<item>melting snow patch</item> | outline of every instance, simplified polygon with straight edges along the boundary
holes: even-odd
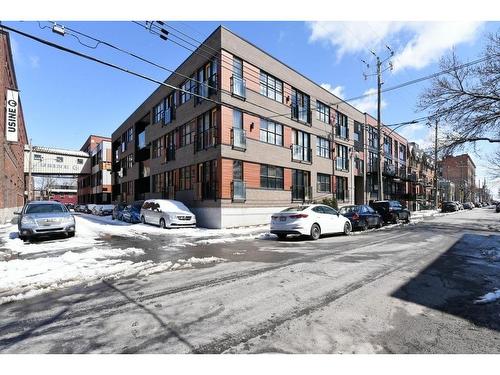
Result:
[[[215,257],[210,257],[200,258],[192,257],[186,260],[181,259],[176,262],[183,264],[189,264],[187,263],[194,264],[206,264],[222,262],[228,261],[226,259],[222,258]]]
[[[499,289],[494,292],[491,292],[486,294],[482,296],[478,299],[473,302],[476,304],[484,304],[496,301],[496,300],[500,299],[500,289]]]

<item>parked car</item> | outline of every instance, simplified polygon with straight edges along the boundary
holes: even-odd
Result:
[[[150,200],[146,200],[142,206],[140,213],[140,218],[142,223],[156,224],[163,228],[184,227],[196,227],[196,217],[183,203],[175,200],[157,199],[152,199]]]
[[[463,204],[458,201],[453,202],[457,204],[459,210],[463,210],[464,209]]]
[[[443,202],[442,205],[441,211],[444,212],[454,212],[459,210],[459,207],[457,203],[452,201],[445,201],[447,202]]]
[[[64,234],[69,237],[75,236],[75,220],[73,216],[69,211],[64,204],[52,201],[31,201],[25,205],[20,213],[15,213],[20,216],[18,224],[19,239],[26,240],[36,237],[45,236],[55,234]]]
[[[97,211],[97,215],[100,216],[107,216],[112,215],[114,209],[114,205],[110,204],[106,205],[102,205],[98,206]]]
[[[74,204],[70,203],[66,203],[65,205],[69,211],[70,210],[73,209],[74,211]]]
[[[91,212],[92,214],[97,216],[101,205],[94,204],[96,205],[92,205]]]
[[[123,210],[122,215],[122,220],[126,222],[133,223],[137,223],[141,222],[140,215],[141,208],[144,202],[144,201],[140,200],[142,201],[136,201],[131,204],[133,205],[129,205]]]
[[[84,212],[88,214],[92,214],[94,209],[96,205],[94,204],[87,204],[86,206],[85,204],[85,208]]]
[[[465,202],[463,205],[464,209],[471,210],[473,209],[473,205],[469,202]]]
[[[374,201],[370,202],[370,206],[379,213],[382,217],[385,223],[397,223],[398,220],[402,220],[406,222],[406,223],[410,222],[410,218],[411,214],[409,210],[401,205],[399,201]]]
[[[276,234],[280,240],[285,239],[287,235],[291,234],[308,235],[311,239],[315,240],[319,239],[322,234],[333,233],[339,233],[350,234],[352,227],[350,220],[342,215],[337,211],[329,206],[318,204],[311,205],[306,205],[290,207],[280,212],[273,214],[271,218],[271,233]]]
[[[368,205],[354,205],[350,206],[344,206],[339,210],[340,214],[349,219],[351,223],[353,229],[359,229],[363,231],[369,228],[374,227],[380,228],[383,224],[383,220],[381,215]]]
[[[496,210],[495,208],[496,213],[500,212],[500,204],[499,202],[496,206]]]
[[[112,213],[112,219],[115,220],[123,220],[123,212],[127,205],[125,202],[119,202],[119,203],[115,205],[113,210]]]

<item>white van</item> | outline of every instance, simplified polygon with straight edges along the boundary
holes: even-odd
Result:
[[[158,225],[163,228],[188,227],[196,227],[196,217],[183,203],[175,200],[157,199],[151,199],[145,201],[141,208],[140,215],[141,222],[144,224],[146,223]]]

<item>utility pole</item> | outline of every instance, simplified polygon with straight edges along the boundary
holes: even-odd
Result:
[[[438,175],[437,171],[438,171],[437,167],[438,149],[438,121],[436,118],[435,123],[435,133],[434,162],[434,185],[435,191],[434,204],[436,211],[438,208]]]
[[[386,45],[386,48],[389,50],[390,54],[388,57],[383,60],[372,50],[371,53],[375,56],[376,60],[376,73],[372,74],[363,74],[366,81],[367,77],[377,75],[377,119],[378,141],[378,146],[377,150],[378,156],[378,171],[377,175],[378,189],[378,200],[384,200],[382,172],[382,147],[383,141],[381,121],[381,88],[383,83],[382,78],[382,73],[389,69],[392,70],[393,68],[392,62],[389,61],[388,66],[389,67],[383,68],[383,64],[389,60],[394,54],[390,47]],[[371,66],[363,60],[360,60],[367,66],[368,70]]]

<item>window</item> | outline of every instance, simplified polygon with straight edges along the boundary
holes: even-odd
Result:
[[[364,173],[364,161],[361,159],[357,157],[355,159],[355,166],[358,171],[358,173]]]
[[[239,58],[235,56],[233,58],[233,67],[232,72],[234,77],[235,76],[241,78],[243,77],[243,61]]]
[[[243,114],[241,111],[233,109],[233,128],[242,129],[243,129]]]
[[[43,159],[42,155],[40,154],[34,154],[33,159],[34,157],[34,160],[38,161],[42,161]]]
[[[125,160],[126,160],[126,168],[131,168],[133,166],[134,160],[134,156],[133,154],[129,154],[129,156],[128,154]]]
[[[191,185],[191,168],[192,167],[188,166],[179,169],[179,190],[191,190],[192,186]]]
[[[360,123],[355,121],[354,124],[354,133],[353,137],[355,142],[358,142],[363,143],[363,139],[362,134],[363,125]]]
[[[369,152],[368,155],[368,171],[371,172],[378,171],[378,158],[377,154],[373,152]]]
[[[292,119],[302,122],[310,124],[311,123],[310,112],[310,97],[306,94],[294,88],[292,90]]]
[[[400,145],[399,148],[399,157],[400,161],[406,162],[406,146],[402,145]]]
[[[260,93],[265,96],[281,103],[283,102],[283,82],[276,78],[262,71],[260,73]]]
[[[180,101],[179,105],[183,104],[190,100],[192,97],[195,90],[196,85],[194,76],[186,80],[181,86],[181,90],[184,90],[188,92],[181,91],[180,94]]]
[[[153,109],[153,122],[154,124],[158,123],[162,121],[165,107],[165,102],[163,98],[162,101],[156,105]]]
[[[283,167],[278,167],[267,165],[261,165],[260,178],[260,186],[263,188],[273,189],[277,189],[281,190],[284,188],[283,171]]]
[[[331,192],[331,188],[330,181],[331,180],[330,175],[317,173],[317,191],[320,192]]]
[[[260,120],[260,141],[281,146],[283,145],[283,125],[279,124],[263,119]]]
[[[188,145],[192,143],[194,139],[194,130],[195,126],[194,122],[189,122],[191,123],[184,124],[180,129],[180,147]]]
[[[311,162],[310,136],[310,134],[300,131],[294,129],[293,133],[292,160]]]
[[[317,137],[317,142],[316,146],[317,156],[323,157],[326,158],[330,158],[330,141],[327,139],[319,137]]]
[[[165,191],[165,173],[159,173],[161,174],[156,174],[152,176],[152,188],[154,193],[161,193]]]
[[[203,101],[203,97],[207,97],[213,93],[217,90],[217,64],[215,59],[206,64],[198,70],[196,74],[196,78],[199,83],[197,83],[195,91],[200,97],[195,97],[195,103],[200,103]]]
[[[197,128],[196,141],[197,139],[196,149],[197,151],[205,149],[216,145],[217,121],[218,112],[214,109],[205,113],[197,118]]]
[[[137,145],[138,149],[141,149],[145,147],[146,146],[145,135],[145,131],[142,131],[142,132],[138,134],[137,139]]]
[[[58,156],[55,160],[56,160],[56,162],[62,163],[63,161],[63,157]]]
[[[337,148],[336,169],[339,170],[348,171],[349,169],[348,148],[348,147],[343,145],[337,144]]]
[[[384,150],[385,156],[392,156],[392,139],[389,137],[384,137]]]
[[[317,101],[317,119],[321,121],[326,123],[330,123],[330,108],[325,104],[319,101]]]
[[[378,149],[379,140],[378,136],[378,132],[374,127],[370,126],[368,128],[368,134],[369,146],[373,148],[377,148]]]
[[[165,107],[163,119],[164,119],[164,123],[167,124],[171,123],[175,118],[175,114],[176,98],[175,91],[174,91],[165,98]]]
[[[348,117],[345,115],[337,111],[337,115],[336,134],[337,136],[344,139],[349,139],[348,121]]]
[[[152,158],[154,159],[159,157],[162,155],[164,146],[164,138],[162,137],[152,141]]]
[[[83,164],[83,159],[78,158],[77,160],[77,164]]]

